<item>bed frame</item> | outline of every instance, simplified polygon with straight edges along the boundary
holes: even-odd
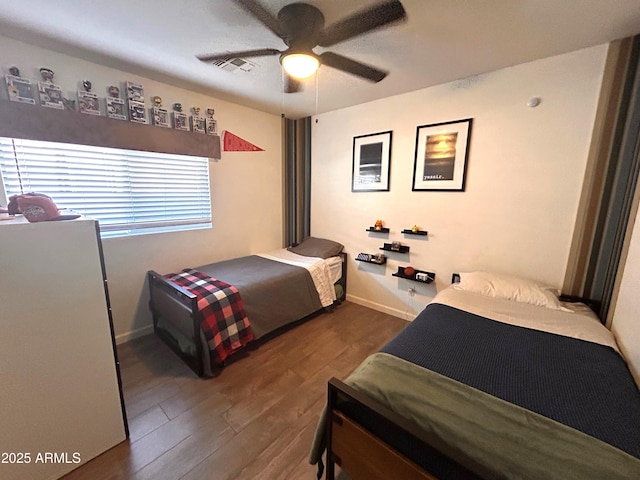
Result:
[[[197,297],[185,289],[167,280],[155,271],[149,271],[147,275],[150,289],[150,296],[149,307],[152,314],[154,331],[161,339],[175,353],[200,377],[204,376],[203,355],[202,346],[200,340],[200,325],[202,321],[202,316],[197,307]],[[168,334],[165,330],[158,328],[158,323],[160,316],[169,318],[190,320],[193,326],[193,333],[190,339],[195,346],[196,351],[194,356],[184,353],[180,348],[175,338]]]
[[[458,478],[473,479],[481,478],[464,467],[431,447],[423,432],[413,423],[335,378],[330,378],[328,385],[327,421],[326,480],[335,480],[335,464],[348,474],[351,480],[387,480],[391,478],[400,478],[404,480],[435,480],[437,477],[379,438],[406,438],[411,444],[414,452],[421,456],[442,458],[447,465],[456,469],[458,473]],[[376,425],[376,434],[353,416],[354,407],[358,408],[359,416],[365,416],[367,425]],[[323,473],[320,465],[317,478],[321,479]]]
[[[150,270],[147,274],[150,292],[149,308],[152,314],[154,331],[169,348],[173,351],[199,376],[205,376],[204,365],[205,353],[201,346],[200,326],[203,319],[197,307],[197,297],[185,289],[167,280],[157,272]],[[176,339],[162,328],[157,328],[160,317],[177,320],[194,327],[187,335],[196,348],[193,356],[182,351]],[[347,272],[346,261],[346,253],[341,253],[342,265],[342,276],[336,283],[342,287],[342,294],[335,303],[343,302],[346,297]],[[330,309],[334,306],[325,308]]]

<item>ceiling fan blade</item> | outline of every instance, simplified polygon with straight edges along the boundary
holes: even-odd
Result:
[[[407,19],[406,12],[399,0],[391,0],[373,6],[360,11],[328,27],[319,35],[318,46],[327,47],[378,28]]]
[[[321,64],[361,77],[373,82],[378,82],[385,78],[388,72],[383,71],[376,68],[332,52],[325,52],[320,55]]]
[[[255,0],[234,0],[236,4],[242,7],[246,11],[254,16],[258,20],[268,28],[276,35],[281,38],[284,38],[285,36],[276,17],[275,17],[270,13]]]
[[[301,82],[293,78],[288,75],[284,74],[284,81],[285,83],[284,88],[284,92],[287,93],[295,93],[301,90]]]
[[[206,54],[198,55],[195,57],[204,62],[210,62],[220,60],[236,58],[240,58],[255,57],[273,55],[282,53],[276,49],[267,48],[265,49],[260,49],[244,51],[234,52],[230,52],[214,54]]]

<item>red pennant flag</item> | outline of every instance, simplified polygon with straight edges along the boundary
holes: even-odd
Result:
[[[224,131],[223,139],[223,143],[224,151],[263,151],[263,149],[239,137],[228,131]]]

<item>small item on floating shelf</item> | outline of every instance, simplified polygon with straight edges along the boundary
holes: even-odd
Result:
[[[408,277],[413,277],[415,274],[415,270],[412,266],[408,266],[404,268],[404,275]]]
[[[416,233],[420,230],[419,226],[415,225],[411,228],[412,232]]]
[[[415,279],[419,281],[428,282],[430,279],[429,274],[424,272],[419,272],[415,274]]]
[[[383,224],[382,220],[379,219],[375,221],[374,228],[377,232],[378,231],[382,230],[383,226]]]

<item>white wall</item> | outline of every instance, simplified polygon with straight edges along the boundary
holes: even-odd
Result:
[[[452,272],[485,269],[529,277],[562,287],[583,178],[607,49],[604,45],[493,72],[473,79],[438,86],[316,116],[312,126],[312,168],[311,233],[316,236],[331,238],[343,243],[350,256],[347,293],[350,300],[402,317],[411,318],[442,288],[449,285]],[[465,192],[411,192],[416,126],[473,117]],[[389,192],[351,192],[352,146],[353,136],[393,130]],[[384,242],[399,241],[412,247],[409,255],[390,253],[387,268],[353,261],[358,252],[375,253]],[[436,285],[424,285],[390,276],[401,265],[437,273]],[[405,236],[399,232],[416,224],[429,231],[428,239]],[[391,231],[388,236],[364,232],[379,217]],[[527,101],[535,95],[543,100],[537,108],[526,107]],[[407,291],[409,287],[417,288],[417,296],[410,297]]]
[[[103,243],[115,331],[119,342],[128,339],[132,334],[150,332],[151,318],[147,308],[148,296],[145,274],[150,269],[165,273],[218,260],[282,247],[283,216],[282,197],[282,154],[281,121],[279,117],[134,75],[40,48],[0,36],[1,68],[4,75],[13,64],[20,69],[22,76],[38,81],[40,67],[50,67],[55,73],[54,82],[60,85],[66,97],[74,99],[82,80],[87,79],[93,83],[92,91],[102,98],[106,96],[106,87],[129,80],[140,83],[144,86],[147,107],[151,106],[151,97],[158,95],[162,97],[164,106],[170,110],[173,103],[181,102],[185,110],[197,104],[203,110],[210,107],[215,108],[219,130],[227,130],[263,148],[264,152],[223,152],[221,161],[210,161],[213,229],[109,239],[105,239]],[[0,98],[8,98],[3,87]]]

